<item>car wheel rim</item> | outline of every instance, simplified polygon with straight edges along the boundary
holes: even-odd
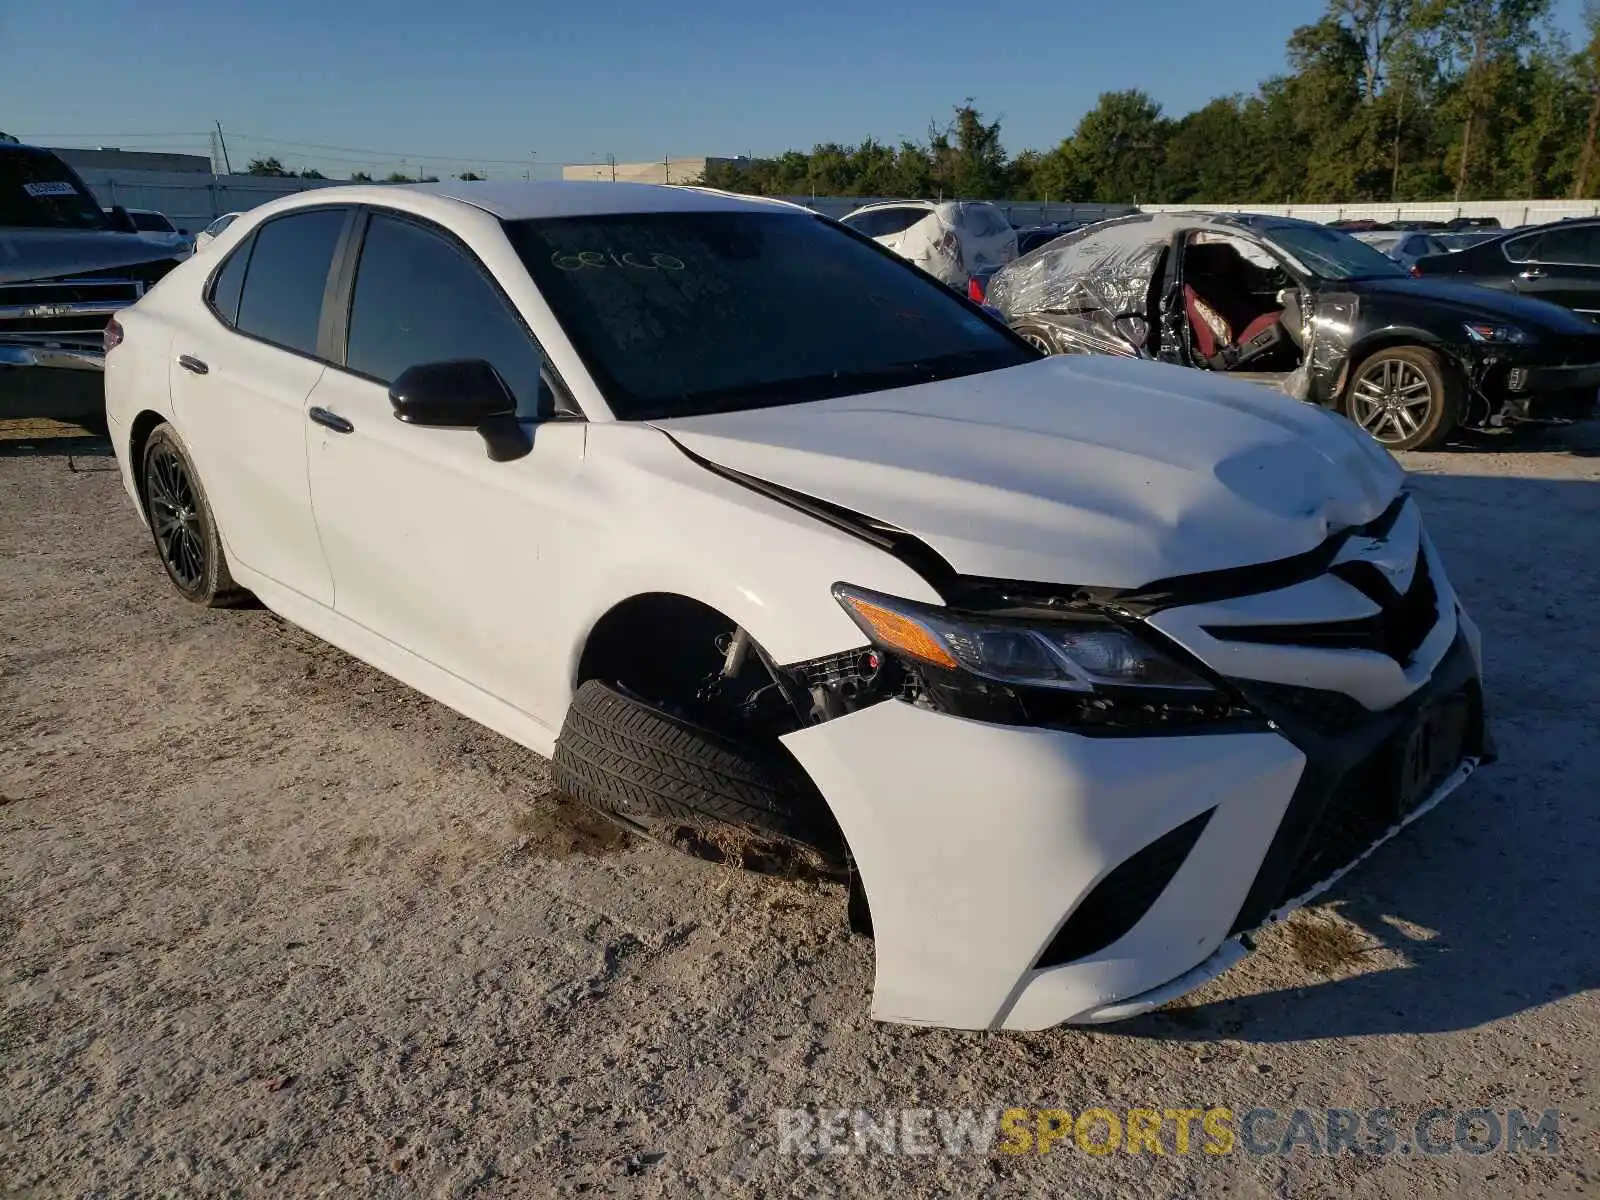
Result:
[[[151,455],[145,471],[150,519],[160,553],[167,568],[175,580],[186,589],[198,588],[204,576],[205,550],[201,532],[198,501],[191,477],[183,460],[169,449],[161,448]]]
[[[1048,356],[1054,353],[1053,348],[1043,336],[1032,332],[1025,332],[1020,335],[1027,343]]]
[[[1398,359],[1383,359],[1368,366],[1356,380],[1352,390],[1351,415],[1355,422],[1381,443],[1396,444],[1411,438],[1423,428],[1435,401],[1432,386],[1424,373],[1412,363]]]

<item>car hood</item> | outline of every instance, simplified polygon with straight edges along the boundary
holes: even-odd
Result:
[[[893,525],[918,537],[964,575],[1098,588],[1135,588],[1160,579],[1286,558],[1313,549],[1335,531],[1375,519],[1398,493],[1405,474],[1384,450],[1341,418],[1254,385],[1144,361],[1063,356],[983,375],[813,403],[653,422],[690,452],[708,462]]]
[[[142,235],[109,231],[0,228],[0,284],[61,277],[78,272],[103,270],[173,259],[172,248],[147,241]]]
[[[1333,285],[1360,295],[1423,303],[1455,309],[1463,318],[1503,321],[1560,334],[1594,334],[1595,328],[1591,323],[1557,304],[1469,283],[1426,276],[1359,280]]]

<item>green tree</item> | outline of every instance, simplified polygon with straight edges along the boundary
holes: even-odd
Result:
[[[1547,14],[1552,0],[1424,0],[1417,13],[1418,24],[1436,31],[1446,58],[1445,65],[1454,78],[1441,114],[1460,120],[1460,136],[1450,155],[1455,165],[1454,197],[1458,200],[1486,179],[1495,143],[1497,102],[1511,83],[1518,57],[1537,39],[1537,25]]]
[[[1574,61],[1574,71],[1578,84],[1588,96],[1588,107],[1584,133],[1575,168],[1571,195],[1575,200],[1592,196],[1600,186],[1600,165],[1597,161],[1597,143],[1600,139],[1600,5],[1592,1],[1585,6],[1584,18],[1587,43]]]
[[[1114,202],[1158,201],[1163,198],[1163,158],[1170,127],[1158,104],[1141,90],[1102,93],[1097,104],[1080,121],[1072,137],[1068,166],[1072,175],[1067,189],[1074,199]]]
[[[276,177],[288,177],[294,173],[286,169],[277,157],[258,157],[249,161],[246,173],[253,176]]]
[[[370,183],[374,181],[372,175],[364,171],[355,171],[350,176],[350,183]]]
[[[457,179],[464,181],[483,181],[485,177],[470,170],[458,174]]]

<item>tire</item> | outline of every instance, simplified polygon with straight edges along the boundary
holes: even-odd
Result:
[[[1024,320],[1012,327],[1014,333],[1036,349],[1045,354],[1053,356],[1061,352],[1057,347],[1047,328]]]
[[[214,518],[196,470],[172,426],[163,423],[152,432],[144,447],[139,476],[140,492],[157,553],[174,587],[187,601],[207,607],[227,607],[238,603],[249,595],[232,579]]]
[[[823,802],[802,770],[780,750],[749,746],[667,713],[595,679],[579,687],[557,741],[551,775],[558,789],[586,804],[647,828],[655,823],[728,825],[829,851],[837,841],[837,832]]]
[[[1453,433],[1463,417],[1465,405],[1462,385],[1454,372],[1447,370],[1436,352],[1420,347],[1403,345],[1378,351],[1361,362],[1351,374],[1342,403],[1344,414],[1391,451],[1423,450],[1439,446]]]

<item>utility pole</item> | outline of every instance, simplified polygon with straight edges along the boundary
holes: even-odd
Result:
[[[215,123],[226,175],[231,173],[231,164],[229,160],[225,140],[219,119]]]
[[[537,164],[537,151],[530,151],[530,169],[528,179],[531,181],[536,178]]]
[[[663,163],[664,167],[664,182],[670,185],[670,155],[664,155]]]
[[[616,157],[614,153],[609,153],[608,158],[610,166],[610,172],[611,182],[616,182]]]

